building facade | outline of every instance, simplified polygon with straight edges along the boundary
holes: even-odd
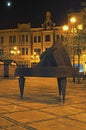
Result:
[[[40,28],[31,28],[31,27],[30,23],[26,24],[18,24],[18,27],[14,29],[8,29],[0,30],[0,59],[12,59],[16,61],[19,64],[31,66],[31,62],[38,62],[40,54],[48,48],[49,48],[55,43],[56,39],[60,37],[62,38],[62,33],[60,36],[60,32],[62,32],[62,27],[59,27],[55,26],[55,22],[54,24],[51,18],[51,13],[48,11],[47,10],[45,20],[43,24],[42,24]]]
[[[44,51],[49,48],[54,44],[57,39],[61,39],[59,40],[63,41],[64,45],[66,48],[70,56],[71,60],[71,63],[73,59],[72,56],[73,46],[72,39],[73,41],[73,36],[70,30],[66,31],[67,32],[63,31],[63,25],[61,26],[56,26],[56,24],[52,21],[51,16],[51,12],[47,11],[45,15],[45,20],[43,24],[42,24],[40,28],[33,28],[31,27],[31,23],[25,24],[18,24],[18,28],[0,30],[0,59],[12,59],[17,62],[18,65],[23,65],[31,67],[33,63],[39,62],[40,58],[39,58],[43,51]],[[86,15],[86,10],[84,7],[84,11],[77,12],[73,13],[69,13],[68,16],[68,23],[67,23],[70,28],[71,26],[69,20],[70,17],[72,16],[76,16],[78,20],[77,24],[79,23],[86,23],[83,21],[85,13]],[[81,40],[79,46],[81,50],[80,59],[80,64],[83,64],[83,66],[86,62],[86,43],[84,39],[83,43]],[[77,58],[77,53],[75,53],[75,63],[77,63],[78,62],[76,56]],[[85,24],[84,25],[84,33],[85,31],[85,27],[86,29]],[[75,43],[76,49],[78,44],[77,45],[75,41]],[[79,37],[78,39],[80,40]],[[83,13],[83,17],[82,16]]]

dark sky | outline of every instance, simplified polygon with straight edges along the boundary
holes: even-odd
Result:
[[[84,0],[7,0],[9,1],[13,2],[12,3],[11,7],[7,7],[6,2],[8,1],[6,0],[0,0],[0,29],[4,28],[8,28],[17,27],[17,24],[20,23],[27,23],[31,22],[31,27],[40,27],[43,22],[44,22],[45,17],[45,13],[48,9],[50,11],[52,15],[52,19],[56,24],[57,25],[63,24],[64,20],[65,22],[67,12],[69,9],[73,9],[76,10],[80,8],[80,2]]]

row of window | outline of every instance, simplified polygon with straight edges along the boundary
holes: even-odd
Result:
[[[28,42],[28,35],[21,35],[20,37],[20,41],[23,42]],[[10,36],[9,39],[9,43],[16,43],[16,36]]]
[[[21,55],[28,55],[28,48],[26,47],[21,48],[19,49],[21,53]],[[39,48],[35,49],[34,48],[34,52],[37,52],[35,53],[40,55],[41,53],[41,49]],[[2,49],[0,49],[0,56],[3,55],[4,55],[4,50]]]
[[[40,35],[38,36],[35,35],[33,38],[33,42],[35,43],[40,42],[42,41],[42,37]],[[28,39],[28,35],[21,35],[20,38],[20,42],[24,42],[22,43],[27,42],[28,42],[29,38]],[[13,36],[9,36],[9,43],[16,43],[16,36],[15,35]],[[49,35],[45,35],[45,42],[50,42],[51,40],[51,36]],[[64,36],[63,35],[59,36],[61,35],[57,35],[57,39],[61,39],[63,41],[64,40]],[[4,37],[0,37],[0,43],[4,43]]]
[[[42,37],[40,35],[38,36],[34,36],[33,42],[35,43],[40,42],[42,41]],[[50,42],[51,38],[50,39],[50,35],[46,35],[45,38],[45,42]]]
[[[34,41],[33,42],[35,43],[43,41],[42,40],[41,36],[34,36]],[[58,35],[57,34],[56,39],[60,39],[61,41],[65,41],[67,39],[62,35]],[[51,36],[49,35],[45,35],[45,42],[50,42],[51,40]]]

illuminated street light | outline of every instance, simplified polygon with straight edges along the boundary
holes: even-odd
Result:
[[[71,17],[70,20],[71,23],[75,24],[76,22],[76,17]]]
[[[20,54],[20,49],[19,51],[17,47],[13,47],[13,50],[10,51],[10,53],[15,55]]]
[[[11,55],[13,60],[19,61],[18,60],[18,56],[20,53],[20,49],[19,51],[17,47],[13,47],[13,48],[10,52]]]
[[[69,26],[67,25],[63,25],[63,27],[62,28],[65,33],[65,44],[64,44],[67,50],[68,50],[68,34]]]
[[[78,24],[77,29],[79,30],[83,30],[83,25],[82,24]]]
[[[83,29],[83,25],[81,24],[80,23],[77,27],[78,35],[78,46],[77,50],[78,54],[78,68],[80,71],[80,56],[81,52],[80,45],[80,33]],[[78,83],[80,83],[80,76],[78,76]]]
[[[68,25],[64,25],[63,27],[63,31],[68,31],[69,29]]]
[[[72,40],[73,44],[73,67],[74,69],[75,61],[75,54],[74,49],[75,51],[74,46],[74,41],[75,29],[76,17],[72,17],[71,16],[70,21],[72,25],[72,32],[73,36]],[[75,82],[75,78],[73,76],[73,82]]]

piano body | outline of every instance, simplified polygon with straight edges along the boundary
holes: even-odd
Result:
[[[58,84],[59,95],[60,97],[62,96],[63,103],[65,102],[66,88],[67,81],[67,77],[71,77],[79,75],[78,74],[78,70],[77,72],[73,69],[71,64],[70,59],[64,47],[63,46],[61,41],[57,41],[57,42],[53,44],[53,46],[44,52],[42,54],[40,57],[40,62],[33,68],[17,68],[15,72],[15,75],[19,77],[20,94],[20,97],[23,98],[24,87],[25,81],[25,77],[53,77],[57,78]]]

